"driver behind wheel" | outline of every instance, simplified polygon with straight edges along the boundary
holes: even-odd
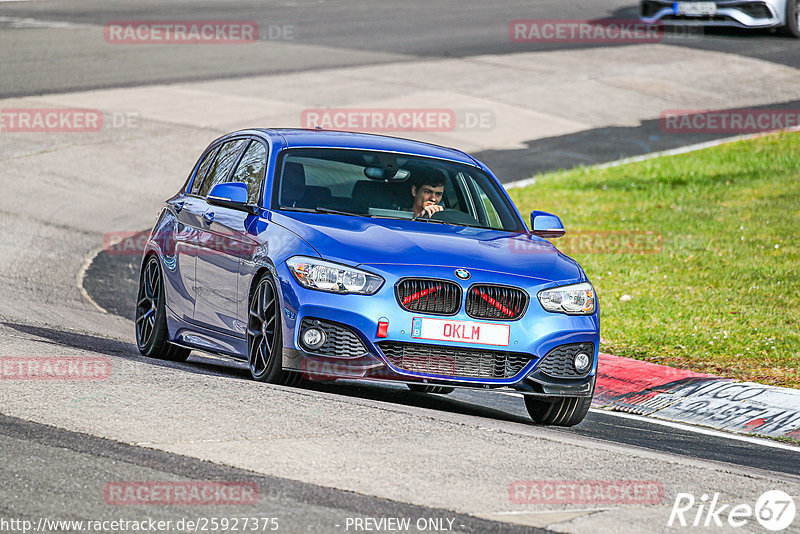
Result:
[[[412,210],[414,213],[414,217],[432,217],[434,213],[444,210],[440,203],[443,197],[446,177],[442,171],[438,169],[426,169],[427,172],[415,180],[411,187],[411,194],[413,198],[413,203]]]

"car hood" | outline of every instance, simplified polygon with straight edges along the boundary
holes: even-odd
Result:
[[[407,220],[383,219],[297,212],[272,213],[272,221],[288,229],[306,241],[325,259],[352,265],[422,265],[485,270],[525,276],[546,281],[570,283],[581,278],[581,272],[576,262],[558,251],[550,242],[534,236],[491,230]]]

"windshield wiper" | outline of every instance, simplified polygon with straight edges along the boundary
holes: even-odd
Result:
[[[419,221],[430,222],[434,223],[443,224],[453,224],[437,219],[436,219],[425,217],[416,217],[412,220]]]
[[[286,206],[282,206],[278,209],[286,211],[292,211],[308,213],[334,214],[348,216],[356,216],[371,217],[367,214],[355,213],[331,209],[322,207],[312,208],[296,207]]]
[[[350,216],[356,216],[371,217],[367,214],[350,212],[321,207],[316,208],[316,212],[320,213],[329,214],[334,214]]]
[[[316,213],[316,210],[311,208],[294,207],[288,206],[281,206],[280,205],[279,210],[286,211],[306,212],[307,213]]]
[[[438,219],[428,218],[422,217],[418,217],[413,220],[443,224],[465,227],[481,229],[492,230],[499,230],[496,228],[488,227],[486,226],[466,223],[445,221]]]
[[[507,231],[507,230],[495,228],[487,226],[479,225],[464,223],[451,223],[458,226],[462,226],[472,228],[481,229],[492,230]]]

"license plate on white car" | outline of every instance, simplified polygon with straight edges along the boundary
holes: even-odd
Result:
[[[508,346],[510,338],[510,325],[501,324],[426,318],[415,317],[412,321],[412,338],[441,341],[449,341],[465,343],[504,346]]]
[[[717,12],[717,5],[713,2],[675,2],[673,6],[674,13],[679,15],[694,16],[700,16],[715,15]]]

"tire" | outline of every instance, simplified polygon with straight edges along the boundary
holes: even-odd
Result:
[[[785,16],[786,24],[782,27],[782,31],[785,35],[796,38],[800,38],[800,0],[786,0]]]
[[[275,283],[269,273],[265,273],[258,280],[250,297],[247,333],[248,361],[251,376],[255,381],[285,385],[295,385],[300,382],[300,373],[282,370],[282,327],[279,298]]]
[[[169,343],[168,330],[166,322],[165,299],[165,293],[162,273],[157,255],[149,255],[144,263],[141,270],[135,317],[136,340],[138,349],[142,355],[149,357],[181,362],[189,357],[192,350]]]
[[[413,392],[423,393],[442,394],[447,394],[452,393],[455,389],[454,387],[442,386],[438,386],[415,384],[407,384],[408,388]]]
[[[566,397],[553,400],[545,400],[531,396],[525,396],[525,404],[529,414],[534,421],[539,424],[546,425],[563,426],[567,427],[576,425],[584,419],[591,405],[592,397]]]

